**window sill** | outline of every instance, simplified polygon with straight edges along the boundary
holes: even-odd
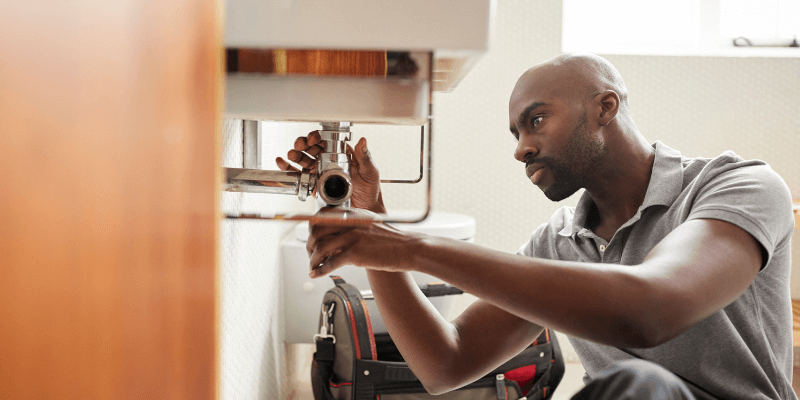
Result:
[[[634,47],[616,48],[612,47],[604,48],[562,48],[562,52],[586,52],[605,55],[623,55],[656,56],[697,57],[741,57],[792,58],[800,58],[800,48],[796,47],[734,47],[734,46],[718,48],[688,48],[684,47],[666,48],[657,48],[643,46],[639,47]]]

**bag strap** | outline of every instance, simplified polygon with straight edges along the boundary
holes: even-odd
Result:
[[[330,391],[328,384],[332,376],[333,362],[335,359],[335,346],[336,338],[332,334],[332,320],[335,304],[337,303],[332,302],[327,305],[323,303],[321,311],[323,320],[321,329],[319,334],[313,336],[316,347],[316,351],[313,355],[314,366],[318,371],[317,375],[312,373],[312,379],[315,379],[314,386],[319,389],[321,400],[335,400]]]
[[[354,286],[346,283],[341,277],[335,276],[331,276],[336,286],[344,292],[348,310],[347,310],[353,336],[357,359],[373,360],[377,360],[377,352],[374,334],[369,314],[368,308],[358,289]]]
[[[547,399],[553,392],[563,377],[565,370],[559,344],[554,332],[546,327],[542,334],[537,339],[535,343],[545,344],[549,344],[551,348],[551,360],[546,370],[540,378],[535,382],[533,386],[526,394],[527,400],[538,400]],[[543,343],[538,339],[544,339]]]
[[[321,388],[321,400],[335,400],[328,385],[331,378],[333,363],[335,356],[335,349],[333,340],[329,339],[320,339],[316,341],[316,351],[313,358],[319,374],[312,376],[317,379],[316,386]]]

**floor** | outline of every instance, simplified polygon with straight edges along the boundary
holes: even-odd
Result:
[[[568,400],[578,391],[584,386],[583,381],[584,370],[582,365],[578,362],[576,363],[565,363],[565,374],[556,390],[554,391],[552,400]]]

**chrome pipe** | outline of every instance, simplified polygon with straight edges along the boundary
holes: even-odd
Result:
[[[223,184],[223,190],[233,192],[241,192],[297,195],[302,202],[312,193],[316,185],[317,176],[308,172],[277,171],[237,168],[223,168],[224,177]]]
[[[262,139],[261,124],[259,121],[249,120],[243,120],[243,132],[243,168],[254,169],[261,169],[261,145]]]
[[[353,188],[349,173],[350,157],[346,152],[346,141],[351,140],[350,122],[321,122],[322,130],[319,131],[322,140],[320,144],[323,149],[319,155],[318,186],[317,195],[320,201],[327,205],[348,207]]]

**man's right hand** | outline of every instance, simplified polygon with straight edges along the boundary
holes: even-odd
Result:
[[[380,187],[380,178],[378,169],[373,160],[367,146],[366,138],[362,137],[354,148],[347,144],[347,152],[350,156],[350,175],[353,186],[353,191],[351,197],[351,207],[360,208],[379,213],[386,213],[383,202]],[[295,141],[293,150],[288,150],[287,159],[299,165],[305,171],[316,173],[318,166],[317,157],[322,151],[320,131],[313,131],[305,137],[300,137]],[[275,159],[279,168],[284,171],[300,171],[297,167],[292,166],[289,162],[280,157]]]

